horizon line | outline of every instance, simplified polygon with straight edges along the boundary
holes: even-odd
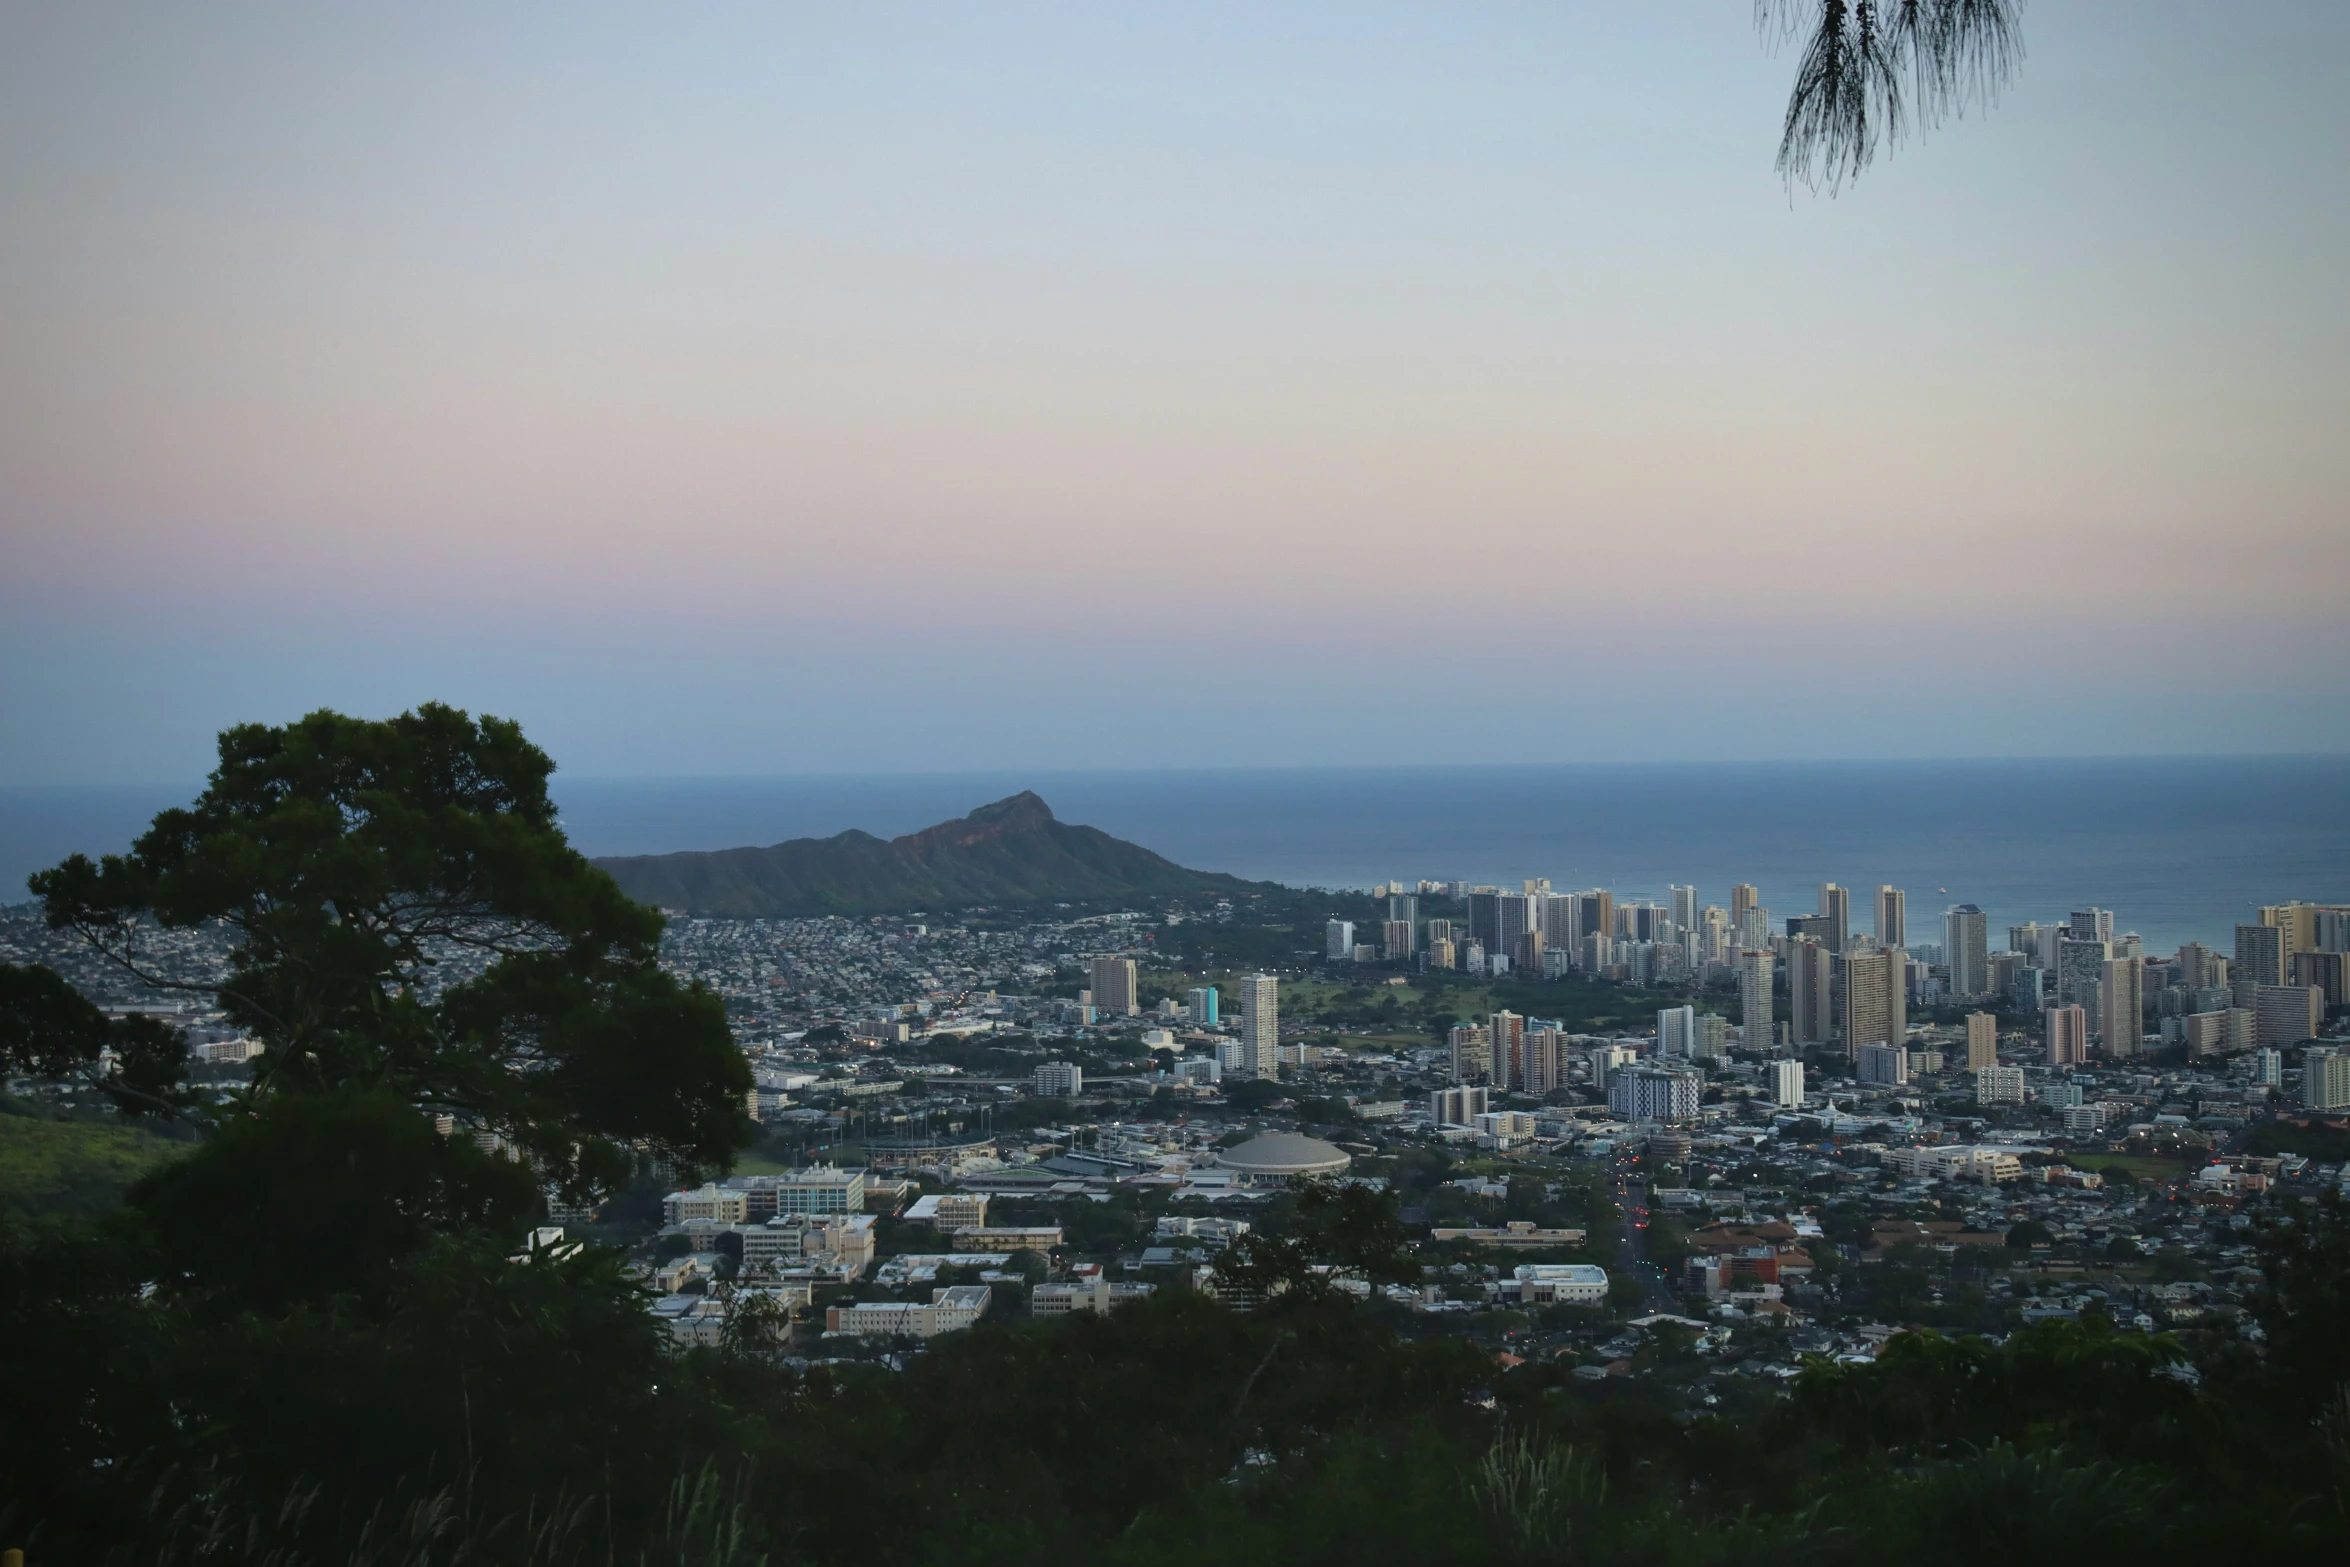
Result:
[[[1760,769],[1842,766],[1949,766],[2011,764],[2313,762],[2350,760],[2350,748],[2321,751],[2244,751],[2113,753],[2003,753],[1966,755],[1737,758],[1668,756],[1603,760],[1409,761],[1196,764],[1190,763],[1036,767],[1013,764],[954,768],[814,769],[792,771],[636,773],[568,772],[558,762],[554,780],[600,784],[752,783],[862,779],[1000,777],[1090,777],[1159,774],[1213,775],[1346,772],[1612,770],[1657,767]],[[202,789],[203,778],[0,782],[0,794],[94,790]]]

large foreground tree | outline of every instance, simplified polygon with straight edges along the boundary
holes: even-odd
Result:
[[[218,767],[192,807],[163,812],[127,855],[71,859],[30,879],[52,927],[72,930],[144,985],[211,999],[265,1046],[235,1110],[260,1114],[282,1096],[387,1097],[503,1139],[551,1181],[582,1194],[623,1184],[639,1150],[687,1169],[726,1163],[745,1138],[749,1073],[714,995],[676,982],[657,963],[662,916],[633,902],[568,844],[546,788],[554,764],[510,722],[431,704],[385,722],[320,711],[286,727],[242,726],[220,736]],[[0,1042],[19,1070],[61,1071],[105,1057],[121,1064],[101,1079],[126,1107],[169,1112],[185,1102],[173,1081],[179,1053],[141,1029],[112,1026],[41,970],[14,970],[0,987]],[[234,937],[226,975],[192,975],[165,962],[155,931],[222,926]]]

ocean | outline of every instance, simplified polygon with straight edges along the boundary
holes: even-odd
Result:
[[[1669,884],[1695,884],[1702,902],[1726,905],[1733,882],[1755,882],[1775,919],[1814,909],[1820,881],[1848,885],[1856,927],[1867,929],[1879,883],[1906,888],[1912,944],[1939,941],[1942,908],[1971,901],[1988,911],[1994,946],[2008,925],[2096,904],[2162,954],[2191,939],[2230,950],[2233,926],[2260,904],[2296,899],[2350,903],[2350,757],[1229,769],[696,779],[556,779],[556,794],[574,841],[589,854],[651,853],[769,843],[858,827],[886,837],[910,831],[1026,788],[1039,792],[1063,820],[1090,824],[1194,867],[1301,885],[1364,887],[1387,880],[1458,879],[1507,885],[1546,876],[1557,889],[1609,886],[1622,898],[1664,900]],[[190,799],[192,789],[0,789],[0,884],[14,894],[30,871],[74,851],[119,850],[155,810]]]

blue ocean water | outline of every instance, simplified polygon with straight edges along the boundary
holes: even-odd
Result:
[[[1063,820],[1088,823],[1195,867],[1303,885],[1362,886],[1392,879],[1455,878],[1509,885],[1531,876],[1661,901],[1671,883],[1695,884],[1703,902],[1726,904],[1732,882],[1753,881],[1776,918],[1814,908],[1819,881],[1849,885],[1856,925],[1867,928],[1872,889],[1885,882],[1907,889],[1911,941],[1938,941],[1941,909],[1968,900],[1988,911],[1995,945],[2009,924],[2097,904],[2161,953],[2193,938],[2226,948],[2255,905],[2297,898],[2350,903],[2350,757],[1255,769],[632,780],[557,778],[556,794],[575,842],[594,855],[764,844],[858,827],[885,836],[911,831],[1027,787],[1041,793]],[[193,790],[0,790],[0,884],[14,893],[30,870],[72,851],[119,849],[156,808],[185,801]]]

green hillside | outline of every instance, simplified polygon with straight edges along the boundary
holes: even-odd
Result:
[[[1041,797],[1026,792],[975,810],[968,816],[890,841],[854,829],[828,839],[798,839],[766,847],[597,860],[637,901],[702,914],[738,917],[798,917],[947,909],[970,906],[1113,900],[1199,893],[1247,893],[1257,886],[1234,877],[1194,871],[1094,828],[1060,823]]]
[[[151,1169],[189,1150],[192,1145],[136,1128],[98,1123],[49,1121],[18,1113],[0,1114],[0,1208],[17,1219],[94,1215],[118,1206],[130,1184]]]

